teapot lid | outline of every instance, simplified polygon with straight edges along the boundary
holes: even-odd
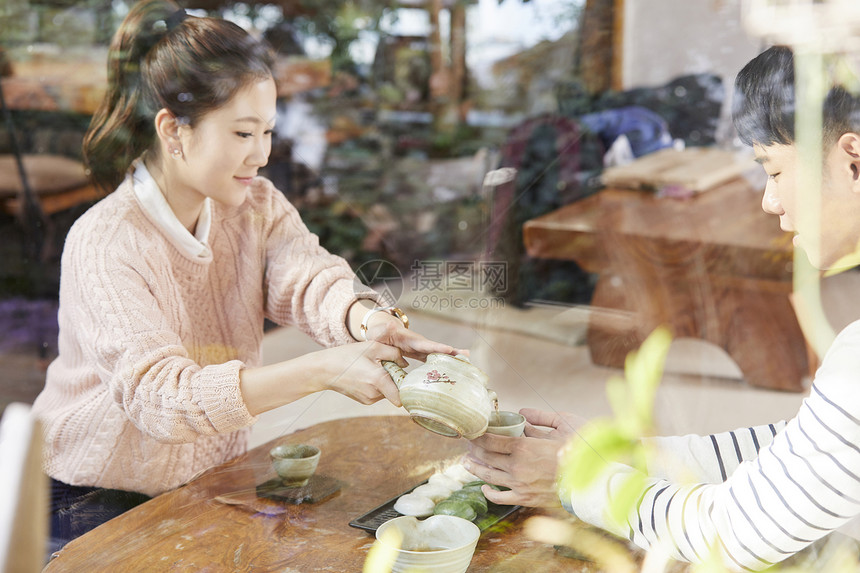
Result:
[[[468,364],[472,364],[471,363],[469,356],[461,353],[454,355],[443,353],[429,353],[428,357],[432,356],[450,359],[454,359]]]
[[[449,365],[454,368],[458,368],[457,362],[468,365],[469,367],[467,371],[472,372],[480,376],[483,380],[483,384],[486,385],[488,376],[485,372],[478,367],[472,364],[468,355],[464,354],[459,354],[453,355],[442,353],[432,353],[428,355],[428,363],[440,361]]]

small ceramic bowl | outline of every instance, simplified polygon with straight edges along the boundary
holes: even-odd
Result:
[[[468,569],[480,536],[480,530],[477,525],[463,518],[446,515],[434,515],[420,521],[414,516],[402,516],[383,523],[376,531],[377,543],[382,545],[388,553],[397,557],[390,569],[393,573],[411,571],[418,571],[446,573],[463,573]]]
[[[523,435],[525,424],[525,417],[518,413],[509,411],[501,411],[491,413],[488,426],[486,432],[501,435],[516,437]]]
[[[271,449],[269,453],[275,470],[281,479],[284,486],[291,487],[300,487],[306,485],[316,469],[321,453],[320,449],[314,446],[302,444],[282,444]]]

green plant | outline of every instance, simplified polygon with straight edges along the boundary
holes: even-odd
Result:
[[[599,418],[592,421],[579,431],[581,438],[565,455],[560,472],[563,482],[574,491],[587,489],[604,469],[608,460],[622,462],[644,473],[631,473],[607,510],[618,521],[624,521],[639,497],[644,480],[646,466],[646,448],[640,438],[654,433],[653,412],[654,398],[662,376],[664,363],[671,343],[671,336],[666,328],[661,327],[652,332],[638,350],[630,353],[625,362],[624,377],[612,377],[607,383],[607,393],[614,414],[614,418]]]
[[[365,0],[351,0],[344,2],[332,0],[299,0],[300,15],[295,18],[295,25],[304,35],[314,37],[331,47],[330,57],[333,71],[354,71],[355,66],[350,53],[350,45],[357,40],[363,32],[377,30],[380,19],[391,6],[389,2],[369,2]]]

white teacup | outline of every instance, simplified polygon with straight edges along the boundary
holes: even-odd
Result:
[[[446,515],[434,515],[420,521],[412,516],[402,516],[383,523],[376,531],[377,544],[382,545],[381,555],[386,555],[394,562],[383,564],[394,573],[412,571],[447,573],[463,573],[467,571],[480,537],[480,530],[477,525],[463,518]]]
[[[524,416],[516,412],[508,411],[500,411],[491,413],[486,433],[490,433],[507,436],[516,437],[523,435],[526,421]]]

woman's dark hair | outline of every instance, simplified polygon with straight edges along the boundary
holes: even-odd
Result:
[[[758,144],[766,146],[774,144],[791,145],[795,140],[795,60],[791,50],[783,46],[774,46],[765,51],[748,63],[736,77],[733,105],[733,120],[740,139],[748,145]],[[840,85],[833,85],[826,96],[823,106],[823,141],[825,145],[833,143],[845,132],[860,130],[860,99]]]
[[[182,123],[193,127],[204,115],[224,105],[242,88],[255,80],[273,77],[274,56],[270,48],[235,24],[222,19],[187,17],[171,0],[141,0],[134,5],[113,37],[108,56],[108,88],[104,98],[94,115],[84,140],[83,153],[92,181],[105,193],[112,192],[122,180],[132,161],[154,145],[155,137],[154,118],[159,109],[165,108]]]

